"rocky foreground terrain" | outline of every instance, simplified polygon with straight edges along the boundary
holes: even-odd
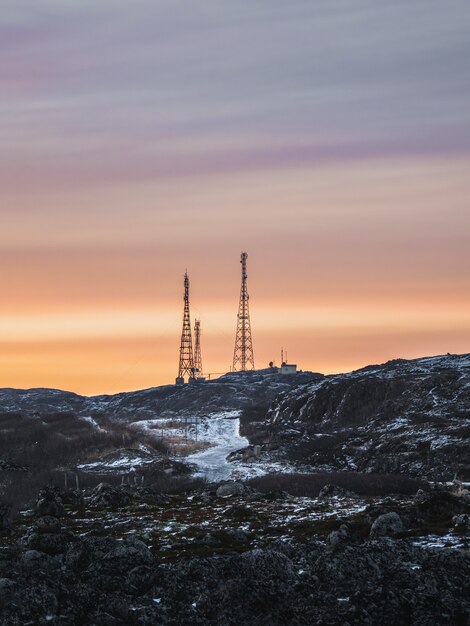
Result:
[[[262,493],[245,484],[230,482],[171,496],[140,488],[114,487],[103,484],[88,492],[61,492],[53,489],[43,490],[33,510],[25,512],[0,547],[0,617],[2,625],[35,624],[75,625],[192,624],[300,625],[319,624],[468,624],[470,619],[470,498],[441,491],[420,491],[413,497],[362,498],[327,485],[317,498],[295,498],[282,493]]]
[[[272,371],[229,375],[208,383],[89,398],[52,390],[0,390],[0,624],[7,626],[32,625],[231,625],[402,625],[470,624],[470,451],[470,355],[451,355],[407,361],[395,361],[344,375],[326,376],[307,373],[285,378]],[[184,428],[193,433],[199,415],[199,431],[208,439],[188,456],[178,454],[154,434],[166,427],[176,441]]]

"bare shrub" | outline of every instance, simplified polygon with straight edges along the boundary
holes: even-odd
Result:
[[[41,416],[41,421],[46,424],[55,426],[63,432],[69,429],[74,429],[79,428],[86,431],[93,429],[93,425],[89,422],[79,418],[74,412],[59,412],[55,413],[47,414]]]
[[[82,460],[101,453],[106,450],[110,451],[122,447],[130,447],[139,443],[138,435],[124,425],[107,423],[106,428],[97,428],[73,413],[56,413],[49,415],[41,416],[41,419],[30,417],[26,418],[18,414],[0,414],[1,435],[0,440],[0,456],[20,466],[41,470],[58,467],[65,464],[72,465]],[[152,448],[167,451],[161,443],[151,442]]]
[[[169,448],[167,444],[162,438],[155,435],[151,433],[145,431],[140,434],[140,442],[143,442],[154,450],[164,455],[169,455]]]
[[[152,424],[150,426],[151,429],[159,430],[162,429],[184,429],[193,425],[197,422],[182,418],[180,419],[175,419],[167,420]]]
[[[154,491],[158,493],[170,494],[175,494],[186,493],[202,489],[206,484],[206,480],[202,478],[186,476],[180,476],[176,477],[161,477],[152,481],[146,485]]]
[[[11,519],[20,511],[28,507],[32,507],[40,489],[46,485],[50,485],[55,484],[54,473],[49,469],[45,469],[31,473],[19,472],[3,472],[2,475],[6,480],[0,496],[0,504],[8,508],[8,518]]]
[[[4,429],[13,428],[17,426],[19,422],[23,419],[21,413],[15,412],[2,412],[0,415],[0,430]]]
[[[165,440],[168,447],[170,451],[181,456],[188,456],[194,453],[210,448],[213,444],[207,441],[202,440],[198,441],[190,439],[186,439],[182,437],[172,437]]]
[[[427,484],[416,479],[401,475],[357,473],[353,472],[321,472],[323,473],[302,474],[298,473],[286,474],[273,474],[252,478],[247,482],[250,486],[264,493],[270,492],[283,491],[297,497],[317,497],[321,489],[327,484],[333,484],[360,495],[377,496],[391,494],[414,495],[418,489],[427,489]]]

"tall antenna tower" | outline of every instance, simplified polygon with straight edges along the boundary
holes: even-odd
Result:
[[[184,278],[184,306],[183,325],[181,339],[180,350],[179,369],[178,376],[176,380],[176,384],[184,384],[186,374],[189,380],[194,378],[194,368],[192,344],[192,340],[190,320],[189,297],[189,279],[186,271]]]
[[[244,371],[248,369],[254,370],[254,360],[252,343],[251,328],[249,310],[249,297],[247,289],[247,262],[248,254],[242,251],[240,262],[242,266],[242,276],[240,296],[239,307],[237,318],[237,326],[233,362],[232,371]]]
[[[196,319],[194,328],[195,336],[194,362],[194,377],[199,379],[203,377],[203,373],[201,351],[201,341],[200,343],[201,331],[200,320]]]

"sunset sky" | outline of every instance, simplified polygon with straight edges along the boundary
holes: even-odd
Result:
[[[82,393],[110,393],[174,382],[177,375],[184,271],[190,275],[192,318],[201,318],[203,366],[206,372],[228,371],[232,358],[240,283],[240,252],[246,249],[255,362],[258,368],[279,359],[282,345],[298,367],[332,374],[391,359],[470,351],[470,10],[469,0],[330,0],[326,2],[271,0],[201,0],[192,3],[179,0],[17,0],[3,3],[0,18],[0,387],[59,387]]]

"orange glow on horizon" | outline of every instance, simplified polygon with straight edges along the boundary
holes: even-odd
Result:
[[[467,240],[470,227],[467,200],[470,194],[469,159],[376,161],[302,169],[223,175],[210,179],[188,179],[177,183],[132,183],[81,190],[60,188],[33,196],[25,191],[4,199],[15,208],[2,233],[0,333],[0,385],[23,388],[40,386],[62,388],[86,394],[113,393],[175,382],[182,315],[182,276],[187,266],[191,283],[191,316],[202,319],[202,355],[205,372],[228,371],[232,358],[240,280],[238,256],[243,248],[248,251],[248,279],[256,367],[278,359],[281,345],[288,349],[289,359],[303,369],[332,374],[399,357],[412,358],[433,354],[470,352],[470,270]]]
[[[65,316],[0,319],[9,332],[0,346],[0,374],[2,385],[22,388],[37,387],[57,387],[85,394],[112,393],[174,383],[177,367],[181,318],[176,310],[165,314],[148,311],[120,313],[106,312],[69,318]],[[470,334],[469,318],[452,310],[434,310],[424,318],[419,310],[403,311],[375,310],[288,310],[272,314],[269,309],[252,308],[252,320],[256,366],[263,369],[271,359],[279,363],[280,345],[288,350],[290,362],[296,362],[299,368],[328,374],[349,371],[373,363],[379,363],[394,358],[411,358],[449,352],[460,352]],[[205,373],[228,371],[232,357],[235,323],[233,311],[211,311],[203,317],[202,351]],[[296,329],[292,328],[288,322],[296,319]],[[155,326],[162,332],[155,335]]]

